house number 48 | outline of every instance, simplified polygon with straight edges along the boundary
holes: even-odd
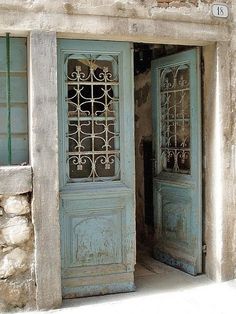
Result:
[[[223,4],[213,4],[212,7],[212,12],[213,16],[220,18],[227,18],[229,15],[229,9],[227,5]]]

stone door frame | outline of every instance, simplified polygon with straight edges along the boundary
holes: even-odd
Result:
[[[207,276],[215,280],[225,280],[232,279],[234,274],[229,255],[225,255],[228,246],[224,242],[225,236],[223,226],[229,214],[224,201],[225,194],[224,177],[224,165],[226,161],[224,127],[227,123],[231,103],[230,96],[229,35],[227,28],[223,26],[176,22],[146,20],[146,25],[144,20],[123,19],[124,23],[119,19],[114,18],[112,26],[116,31],[112,34],[109,30],[98,34],[94,28],[90,29],[89,37],[87,30],[78,30],[74,29],[74,33],[59,33],[34,30],[29,33],[29,108],[30,160],[33,170],[33,189],[32,208],[33,222],[35,230],[35,258],[36,290],[36,301],[38,309],[48,309],[60,306],[62,301],[61,288],[60,227],[59,221],[58,146],[57,83],[57,38],[66,38],[112,40],[140,42],[163,44],[176,44],[202,46],[203,56],[205,67],[203,75],[203,150],[204,178],[203,183],[204,191],[204,211],[205,233],[204,238],[207,245],[207,254],[205,260],[205,272]],[[105,29],[107,25],[106,17],[100,17],[99,21]],[[175,27],[175,31],[170,31],[170,24]],[[98,17],[89,17],[91,23]],[[162,29],[168,29],[164,35]]]

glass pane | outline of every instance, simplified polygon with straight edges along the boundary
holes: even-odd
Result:
[[[170,172],[188,174],[191,172],[190,163],[190,90],[189,85],[190,81],[189,76],[189,64],[182,64],[177,66],[167,67],[160,70],[161,92],[161,150],[162,170]]]
[[[10,117],[10,121],[8,121],[9,116],[8,115],[7,96],[8,92],[6,82],[7,84],[7,71],[6,48],[6,38],[1,37],[0,40],[0,166],[9,165],[28,164],[28,105],[27,80],[27,38],[10,38]],[[8,127],[8,122],[11,127],[9,131]],[[8,133],[10,131],[10,138]]]
[[[83,182],[115,180],[118,180],[120,176],[119,125],[119,89],[118,66],[118,59],[116,56],[102,55],[97,56],[89,54],[87,55],[81,55],[77,58],[74,57],[68,60],[67,67],[66,82],[67,94],[66,103],[68,115],[68,131],[67,135],[68,141],[68,154],[67,158],[68,164],[68,175],[70,179],[76,179]]]

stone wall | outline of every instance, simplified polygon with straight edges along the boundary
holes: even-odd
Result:
[[[236,61],[235,63],[236,57],[236,3],[235,0],[232,4],[233,21],[231,47],[230,46],[231,60],[230,66],[231,72],[231,122],[230,131],[231,129],[230,139],[229,158],[230,162],[228,168],[232,170],[229,182],[227,188],[228,192],[227,197],[229,201],[227,206],[229,213],[230,211],[229,219],[227,222],[227,226],[225,229],[225,242],[228,243],[227,251],[229,252],[230,256],[231,262],[234,268],[234,276],[236,279],[236,212],[235,208],[236,200],[236,161],[235,163],[236,157]],[[227,241],[228,234],[233,235],[231,241]],[[230,234],[228,229],[230,228]]]
[[[98,39],[98,35],[102,36],[106,39],[131,41],[131,37],[136,41],[151,42],[150,38],[156,33],[155,38],[159,37],[162,38],[161,42],[170,35],[174,36],[170,43],[174,44],[173,39],[178,36],[178,44],[189,39],[194,40],[197,32],[201,29],[202,39],[204,42],[207,32],[211,40],[215,40],[214,33],[217,33],[217,40],[227,40],[227,36],[228,28],[223,26],[229,23],[230,19],[219,19],[212,16],[211,11],[211,4],[214,0],[129,0],[86,0],[82,1],[72,0],[60,0],[50,1],[46,0],[30,1],[14,0],[10,1],[6,0],[0,0],[0,33],[4,34],[8,30],[12,33],[24,32],[24,34],[33,29],[38,29],[48,31],[56,31],[59,36],[66,36],[78,38]],[[180,21],[189,22],[191,25],[182,25]],[[171,21],[177,21],[180,23],[177,27]],[[208,25],[212,25],[216,26],[211,31]],[[184,29],[180,32],[175,30],[180,27]],[[224,0],[220,2],[226,2],[230,4],[231,0]],[[165,21],[161,28],[160,21]],[[204,23],[200,28],[198,23]],[[197,26],[192,24],[197,22]],[[88,16],[90,20],[88,24]]]
[[[212,0],[173,0],[157,0],[157,7],[162,8],[181,8],[185,7],[187,8],[196,7],[200,7],[204,5],[205,4],[210,4],[216,1]],[[230,1],[226,0],[222,0],[224,1],[220,1],[220,3],[230,3]]]
[[[9,310],[13,308],[34,307],[35,283],[33,274],[34,272],[34,258],[33,229],[31,221],[30,198],[30,194],[20,194],[22,195],[8,196],[0,195],[0,279],[0,311]]]
[[[31,166],[7,166],[5,167],[0,167],[0,312],[25,308],[26,309],[35,307],[35,291],[34,268],[34,233],[31,215],[31,210],[32,174]]]

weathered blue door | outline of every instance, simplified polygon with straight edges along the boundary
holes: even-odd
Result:
[[[130,43],[74,40],[58,40],[59,117],[60,171],[60,200],[61,234],[62,278],[63,297],[75,297],[129,291],[134,290],[133,275],[135,260],[135,229],[134,206],[134,163],[133,98],[132,73],[131,69],[132,61],[131,47]]]
[[[202,230],[201,197],[201,115],[200,90],[199,49],[193,49],[153,61],[152,66],[152,81],[154,152],[155,157],[154,190],[155,227],[156,231],[154,253],[154,258],[194,275],[201,273]]]

